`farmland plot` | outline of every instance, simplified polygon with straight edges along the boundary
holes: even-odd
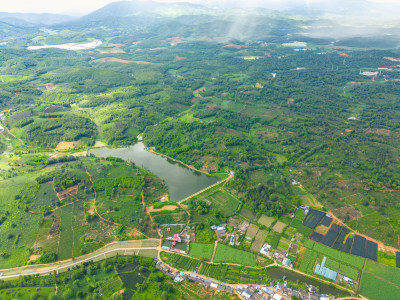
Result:
[[[255,254],[245,251],[232,248],[222,244],[218,244],[214,259],[214,262],[218,263],[219,262],[223,262],[234,263],[242,265],[255,266]]]
[[[219,191],[211,195],[206,198],[212,202],[212,207],[223,214],[223,215],[228,217],[234,214],[238,208],[240,204],[240,201],[229,193],[224,191]]]
[[[250,250],[253,252],[257,252],[260,251],[260,250],[263,245],[265,241],[267,236],[268,236],[268,232],[264,230],[259,230],[257,233],[257,234],[254,241],[251,246]]]
[[[378,278],[364,271],[361,278],[360,291],[361,294],[374,299],[385,300],[389,300],[398,299],[398,295],[400,294],[400,288],[399,286]]]
[[[194,243],[190,243],[190,256],[192,256],[198,258],[202,258],[208,261],[210,261],[211,260],[214,248],[214,244],[208,244]]]

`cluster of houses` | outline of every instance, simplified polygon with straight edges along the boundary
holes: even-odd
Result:
[[[294,290],[287,287],[286,281],[283,283],[278,283],[275,285],[271,281],[269,287],[265,286],[245,285],[237,285],[235,288],[236,293],[242,297],[247,300],[284,300],[291,299],[292,296],[302,300],[324,300],[335,299],[327,295],[322,294],[320,295],[315,293],[316,291],[315,287],[311,286],[308,286],[308,290]]]
[[[187,254],[187,243],[182,241],[180,234],[175,234],[171,236],[166,238],[167,240],[161,247],[163,250],[172,251],[182,254]]]
[[[165,275],[171,278],[176,282],[181,282],[187,279],[189,279],[202,285],[207,288],[209,287],[218,291],[222,291],[232,295],[235,293],[243,298],[247,300],[288,300],[293,296],[302,300],[329,300],[334,298],[324,294],[320,295],[316,294],[316,288],[312,286],[307,286],[308,290],[294,290],[287,287],[287,283],[284,276],[284,282],[275,284],[271,281],[269,286],[263,285],[230,285],[222,283],[216,281],[194,273],[198,272],[196,267],[193,273],[176,271],[172,269],[166,264],[161,261],[158,261],[155,267]]]
[[[175,271],[173,270],[168,266],[162,262],[160,261],[158,261],[156,265],[156,268],[162,272],[165,275],[171,278],[176,282],[181,282],[185,280],[187,276],[182,272]]]
[[[293,262],[288,258],[287,257],[288,253],[277,250],[273,251],[272,248],[272,246],[267,243],[266,242],[260,250],[259,253],[277,261],[281,263],[282,263],[282,265],[289,267],[293,267]]]
[[[230,294],[234,294],[234,289],[230,286],[222,283],[216,282],[206,278],[204,278],[194,274],[190,274],[188,278],[206,287],[210,287],[214,289],[229,293]]]
[[[316,289],[312,286],[308,286],[308,290],[303,290],[301,289],[297,291],[287,287],[287,282],[279,283],[275,284],[271,281],[269,286],[263,285],[236,285],[234,286],[218,282],[196,274],[177,271],[172,270],[170,267],[161,261],[158,261],[155,267],[167,276],[171,278],[176,282],[181,282],[187,279],[189,279],[202,285],[207,288],[209,287],[216,290],[225,292],[232,295],[235,293],[247,300],[287,300],[294,296],[302,300],[324,300],[335,299],[325,295],[319,295],[315,293]],[[195,269],[194,273],[196,273]]]
[[[226,226],[224,225],[213,225],[209,227],[217,234],[217,235],[219,239],[221,239],[225,238],[227,234],[226,230]]]
[[[188,246],[190,242],[194,242],[195,241],[194,230],[192,229],[188,226],[187,226],[182,229],[180,233],[172,234],[171,236],[165,237],[167,241],[163,243],[162,247],[161,247],[163,250],[172,251],[182,254],[188,254]],[[169,231],[169,228],[167,228],[167,231]]]
[[[214,289],[229,293],[230,294],[234,295],[234,288],[229,285],[217,282],[192,273],[186,274],[183,272],[178,272],[171,269],[167,265],[160,261],[158,261],[156,265],[156,268],[160,270],[162,273],[171,278],[176,282],[181,282],[185,280],[186,279],[190,279],[206,287],[210,287]]]

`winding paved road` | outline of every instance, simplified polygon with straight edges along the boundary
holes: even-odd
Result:
[[[53,273],[54,271],[58,273],[61,270],[70,268],[92,260],[101,260],[112,256],[114,255],[107,255],[112,253],[129,254],[137,254],[141,251],[146,250],[153,250],[157,251],[157,255],[160,248],[158,239],[147,240],[131,241],[126,241],[111,243],[96,251],[90,254],[74,259],[47,264],[26,266],[10,269],[0,270],[1,274],[0,279],[15,278],[15,277],[40,274],[38,275],[47,275]]]

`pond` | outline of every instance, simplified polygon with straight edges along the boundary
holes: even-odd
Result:
[[[181,164],[162,156],[146,150],[143,143],[140,142],[132,146],[124,148],[97,148],[90,150],[90,153],[100,157],[107,157],[111,156],[120,158],[126,161],[133,162],[138,166],[148,170],[159,177],[164,180],[169,192],[169,199],[172,201],[177,202],[207,187],[216,183],[219,179],[215,177],[208,176],[200,172],[194,171]]]
[[[347,292],[328,284],[326,284],[290,270],[279,267],[272,267],[267,269],[267,274],[269,279],[278,280],[282,281],[283,276],[286,276],[286,280],[296,282],[296,281],[303,282],[309,285],[318,286],[321,294],[329,294],[337,296],[338,295],[348,296],[351,294]]]

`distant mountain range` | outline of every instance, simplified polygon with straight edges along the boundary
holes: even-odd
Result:
[[[164,3],[152,1],[125,1],[113,2],[82,17],[75,17],[67,15],[43,13],[44,14],[26,13],[10,13],[0,12],[0,21],[11,26],[0,25],[0,34],[5,35],[9,32],[18,32],[25,28],[37,29],[41,27],[57,25],[68,26],[83,24],[88,24],[92,22],[114,22],[119,18],[138,19],[146,19],[150,21],[151,17],[159,18],[166,17],[175,17],[191,15],[214,15],[218,16],[227,15],[236,15],[241,16],[242,14],[263,16],[271,13],[270,9],[317,18],[324,17],[331,14],[331,19],[337,21],[334,16],[340,15],[347,17],[357,16],[377,18],[385,16],[386,20],[390,15],[396,18],[399,14],[395,13],[400,6],[396,4],[373,3],[366,0],[316,0],[312,1],[286,0],[281,2],[273,1],[257,1],[249,0],[245,2],[238,0],[234,0],[217,2],[210,0],[204,0],[204,5],[194,4],[186,2],[172,3]],[[261,6],[261,8],[249,8],[252,6]],[[247,9],[242,7],[247,5]]]
[[[102,18],[111,17],[125,17],[138,15],[142,15],[146,13],[157,14],[162,15],[166,15],[170,12],[174,11],[175,16],[179,15],[179,11],[188,13],[196,11],[201,12],[205,12],[210,9],[201,5],[189,3],[182,2],[178,3],[163,3],[151,1],[141,2],[143,1],[122,1],[118,2],[114,2],[107,5],[81,18],[83,19],[90,20],[97,20]]]
[[[0,12],[0,21],[6,23],[16,26],[28,27],[40,25],[48,25],[46,26],[53,25],[68,22],[75,20],[77,18],[71,16],[58,14],[42,13],[39,14],[35,13],[14,13]]]

